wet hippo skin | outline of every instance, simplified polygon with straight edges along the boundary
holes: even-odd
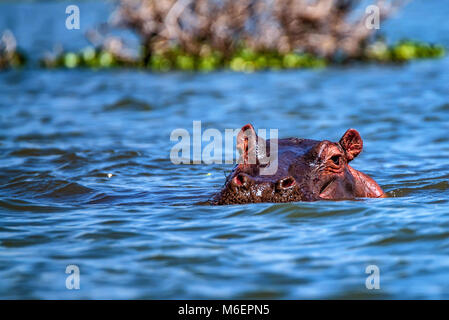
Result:
[[[354,129],[347,130],[342,137],[339,142],[323,141],[295,138],[277,139],[277,157],[273,151],[272,141],[258,138],[252,124],[246,124],[240,131],[237,137],[237,147],[240,153],[239,162],[228,176],[222,189],[211,198],[210,203],[214,205],[255,203],[266,202],[282,202],[353,199],[363,197],[377,198],[386,196],[379,185],[369,176],[351,167],[348,163],[360,154],[364,145],[359,133]],[[269,156],[271,160],[277,158],[277,171],[268,175],[262,173],[267,166]],[[262,147],[266,144],[266,150]]]

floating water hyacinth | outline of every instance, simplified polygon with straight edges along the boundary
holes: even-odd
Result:
[[[365,60],[369,60],[383,62],[404,62],[416,59],[421,59],[438,58],[442,57],[446,54],[446,50],[443,46],[408,40],[402,40],[396,44],[389,46],[384,41],[377,41],[367,47],[365,53],[366,55]]]
[[[91,68],[101,68],[124,67],[135,67],[138,63],[138,59],[134,60],[126,60],[119,56],[115,55],[111,52],[100,49],[96,49],[92,47],[88,47],[78,52],[61,52],[54,55],[48,55],[42,59],[40,61],[41,66],[49,68],[74,68],[78,67]]]
[[[332,64],[338,64],[339,62],[310,54],[293,52],[284,54],[272,51],[257,52],[249,48],[243,48],[230,57],[226,57],[220,52],[210,51],[206,54],[196,55],[189,54],[177,48],[160,53],[153,54],[146,65],[142,57],[132,60],[125,60],[118,56],[104,50],[88,47],[76,53],[72,52],[63,52],[51,59],[47,58],[41,61],[44,67],[53,67],[73,68],[77,67],[90,68],[112,68],[123,67],[144,68],[159,72],[166,72],[174,70],[187,71],[199,71],[206,72],[223,69],[228,69],[238,72],[252,72],[262,70],[270,70],[312,68],[322,68]],[[376,41],[367,47],[362,56],[350,60],[357,61],[391,63],[398,63],[418,59],[438,58],[444,56],[446,52],[444,47],[437,45],[407,40],[403,40],[393,45],[388,45],[382,41]]]

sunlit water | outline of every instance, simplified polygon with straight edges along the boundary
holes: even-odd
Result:
[[[449,58],[435,61],[424,61],[396,67],[360,66],[312,71],[263,72],[252,74],[221,72],[205,74],[157,74],[135,71],[45,71],[34,68],[0,73],[0,298],[7,298],[414,298],[449,298]],[[169,138],[172,129],[183,128],[192,131],[193,120],[201,120],[204,129],[238,128],[249,122],[260,128],[278,128],[280,136],[337,140],[350,127],[356,128],[364,138],[365,150],[353,163],[354,167],[372,176],[388,193],[391,198],[354,201],[218,206],[199,205],[222,185],[231,165],[173,165],[168,155],[174,144]],[[65,269],[68,264],[77,264],[81,271],[81,290],[67,290]],[[365,267],[376,264],[380,270],[380,290],[367,290]],[[433,10],[422,3],[403,12],[404,26],[411,25],[405,17]],[[393,33],[428,35],[430,28],[417,30],[405,28]],[[445,43],[445,25],[441,23],[439,40]],[[40,5],[26,4],[35,10]]]

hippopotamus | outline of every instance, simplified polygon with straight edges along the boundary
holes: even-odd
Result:
[[[286,202],[328,200],[349,200],[359,198],[376,198],[385,197],[384,191],[371,177],[351,167],[349,163],[362,152],[363,142],[359,132],[354,129],[348,129],[338,142],[324,141],[298,138],[277,139],[277,168],[271,175],[260,174],[267,165],[263,158],[274,156],[270,152],[273,141],[259,138],[251,124],[246,124],[237,135],[237,148],[240,154],[238,163],[227,177],[223,188],[208,201],[213,205],[239,204],[269,202],[277,203]],[[260,154],[261,144],[265,144],[265,154]],[[249,161],[252,153],[255,161]]]

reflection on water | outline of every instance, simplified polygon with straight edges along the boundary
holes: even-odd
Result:
[[[449,234],[449,141],[448,58],[437,61],[425,61],[401,67],[364,66],[318,71],[266,72],[251,74],[221,72],[206,74],[156,74],[134,71],[53,71],[29,70],[0,73],[0,298],[359,298],[449,298]],[[215,207],[194,204],[206,200],[225,181],[223,172],[231,169],[230,165],[173,165],[169,159],[171,130],[178,128],[191,129],[193,120],[201,120],[204,128],[238,128],[249,121],[259,128],[278,128],[280,137],[294,136],[307,138],[336,140],[350,127],[357,128],[365,142],[365,150],[353,163],[354,167],[372,176],[389,194],[391,198],[332,202],[239,205]],[[65,266],[76,263],[81,269],[81,290],[71,292],[65,288]],[[365,268],[372,264],[378,265],[381,273],[381,290],[367,290]]]

